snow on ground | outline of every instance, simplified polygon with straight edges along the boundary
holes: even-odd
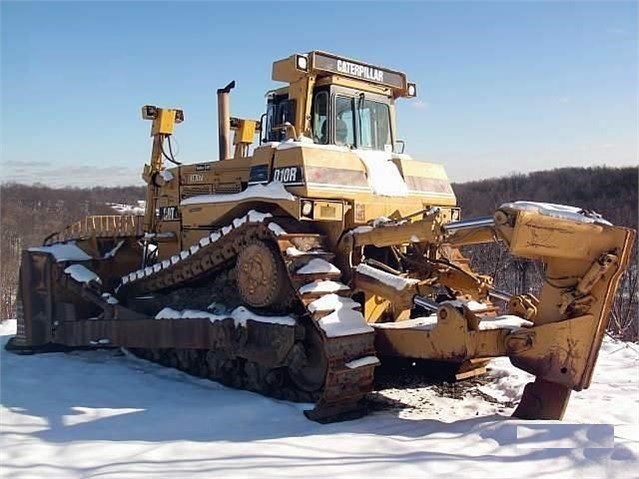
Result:
[[[424,407],[404,410],[379,410],[356,421],[322,425],[306,420],[301,411],[309,406],[271,399],[252,393],[231,389],[110,350],[19,356],[1,350],[0,476],[13,479],[36,478],[128,478],[295,477],[452,477],[493,478],[532,477],[624,478],[637,477],[639,450],[638,347],[608,340],[604,344],[591,388],[573,395],[564,421],[529,422],[509,419],[510,406],[487,401],[478,395],[466,395],[461,399],[438,396],[433,388],[422,391],[406,389],[376,393],[418,398]],[[483,387],[485,394],[516,398],[527,377],[500,358],[491,365],[498,382]],[[15,321],[1,323],[2,346],[15,331]]]

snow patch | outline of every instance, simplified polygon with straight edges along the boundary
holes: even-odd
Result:
[[[145,233],[144,238],[145,239],[167,238],[171,238],[175,237],[175,233],[173,232],[161,232],[159,233]],[[157,246],[155,245],[148,245],[148,248],[149,247],[153,246],[157,248]]]
[[[282,183],[278,182],[272,182],[265,185],[259,184],[250,186],[238,193],[229,194],[201,195],[195,196],[182,200],[180,204],[183,206],[198,204],[203,204],[227,202],[237,202],[255,198],[284,200],[293,201],[297,198],[290,194],[284,187]]]
[[[437,325],[437,314],[433,314],[428,316],[415,318],[402,321],[375,323],[370,323],[373,328],[378,329],[407,329],[424,330],[428,331],[434,329]]]
[[[514,315],[502,315],[491,319],[485,318],[479,323],[479,330],[510,329],[508,330],[515,331],[524,328],[529,328],[533,326],[532,322]]]
[[[314,258],[305,265],[296,271],[297,274],[321,274],[334,273],[338,274],[342,272],[337,268],[337,267],[325,260],[320,258]]]
[[[354,369],[366,366],[374,365],[376,366],[380,364],[379,359],[375,356],[368,356],[360,358],[345,363],[346,368]]]
[[[104,255],[105,260],[106,259],[114,257],[117,253],[118,251],[124,243],[124,240],[120,240],[113,249],[108,252]]]
[[[101,284],[101,280],[96,273],[88,269],[84,266],[79,264],[69,265],[66,269],[65,267],[64,273],[69,275],[75,280],[79,282],[87,284],[93,281]]]
[[[474,300],[466,301],[466,305],[471,311],[475,312],[484,311],[488,309],[488,306]]]
[[[360,234],[371,232],[374,229],[373,226],[363,225],[365,226],[359,226],[349,231],[349,233]]]
[[[501,205],[500,208],[514,209],[522,211],[535,211],[542,215],[571,220],[579,222],[604,224],[610,226],[613,224],[603,218],[600,214],[580,208],[572,206],[557,204],[539,202],[525,201],[516,201],[507,203]]]
[[[102,298],[106,300],[107,303],[112,305],[119,304],[119,301],[109,293],[103,293],[102,296]]]
[[[361,305],[349,297],[343,297],[333,293],[331,293],[323,296],[312,302],[308,306],[308,308],[311,313],[323,311],[332,311],[344,308],[355,309]]]
[[[419,280],[410,278],[405,278],[391,274],[381,270],[362,263],[356,267],[356,271],[360,273],[373,278],[385,284],[394,288],[399,291],[403,291],[408,286],[419,283]]]
[[[317,280],[310,283],[304,285],[300,287],[298,291],[300,294],[320,292],[323,293],[333,293],[338,291],[350,289],[342,283],[329,280]]]
[[[218,314],[205,311],[188,309],[180,311],[167,307],[161,310],[155,317],[157,319],[189,319],[202,318],[209,319],[212,323],[228,319],[233,319],[236,327],[241,326],[246,327],[248,320],[252,320],[257,322],[275,324],[290,326],[295,326],[296,322],[294,318],[290,316],[263,316],[252,312],[244,307],[240,306],[235,309],[229,314]]]
[[[292,326],[296,326],[296,320],[290,316],[262,316],[254,313],[244,307],[240,306],[231,312],[231,315],[235,321],[236,325],[246,326],[247,320],[252,320],[263,323],[277,324],[281,325]]]
[[[448,304],[452,306],[457,308],[461,308],[465,305],[470,311],[477,312],[481,312],[487,310],[488,306],[479,302],[474,300],[469,300],[457,299],[455,300],[449,300],[443,301],[439,304]]]
[[[77,246],[74,241],[69,243],[58,244],[47,246],[29,248],[28,251],[49,253],[55,258],[57,262],[68,261],[84,261],[92,259],[89,255]]]
[[[277,224],[272,222],[268,224],[268,229],[272,231],[276,236],[285,235],[286,231],[281,227]]]
[[[326,254],[326,251],[322,250],[314,250],[302,251],[293,246],[287,248],[286,252],[287,256],[292,257],[296,257],[308,255],[317,255]]]
[[[390,218],[382,216],[373,220],[372,226],[374,227],[378,227],[386,225],[387,223],[391,223],[394,221],[390,219]]]
[[[211,311],[213,313],[218,315],[227,314],[229,311],[229,309],[225,304],[217,302],[213,302],[207,306],[207,310]]]
[[[146,207],[146,200],[138,200],[136,205],[132,205],[116,203],[107,203],[107,205],[121,215],[133,215],[135,216],[144,215]]]
[[[408,196],[408,188],[398,168],[390,159],[388,153],[380,151],[364,150],[357,149],[352,151],[356,153],[366,168],[369,185],[375,194],[383,196]]]
[[[246,215],[243,217],[239,218],[235,218],[232,223],[234,228],[236,228],[247,222],[247,217]]]
[[[327,337],[336,337],[373,332],[373,328],[370,327],[363,316],[360,312],[346,307],[347,308],[341,308],[320,319],[318,322],[320,326],[325,332]]]
[[[310,142],[290,139],[276,145],[276,150],[283,150],[295,148],[299,148],[303,147],[327,151],[331,151],[342,152],[342,153],[351,151],[350,148],[344,146],[332,145],[317,144]]]
[[[160,171],[159,175],[165,182],[169,182],[174,179],[174,176],[171,171],[165,169],[165,170]]]

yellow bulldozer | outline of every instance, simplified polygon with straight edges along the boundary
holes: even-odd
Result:
[[[287,400],[315,403],[306,416],[321,423],[364,415],[365,395],[372,390],[375,368],[386,358],[430,359],[459,365],[458,378],[471,373],[490,358],[507,355],[513,364],[537,377],[526,386],[515,416],[523,418],[561,419],[571,391],[588,388],[620,277],[626,268],[636,232],[610,224],[597,214],[574,207],[519,201],[503,204],[490,216],[464,220],[443,166],[410,158],[397,136],[395,104],[398,99],[416,97],[417,87],[404,73],[315,50],[274,62],[271,78],[286,85],[268,93],[266,112],[258,119],[238,119],[230,116],[230,95],[234,82],[218,90],[219,161],[182,165],[174,158],[171,138],[175,125],[185,120],[183,111],[146,105],[141,116],[151,121],[152,153],[142,175],[148,186],[145,216],[90,216],[46,238],[43,245],[23,251],[18,297],[18,330],[7,349],[23,354],[79,347],[125,347],[138,356],[236,387]],[[539,294],[512,294],[495,288],[491,277],[474,272],[460,249],[464,246],[501,241],[512,255],[543,261],[544,283]]]

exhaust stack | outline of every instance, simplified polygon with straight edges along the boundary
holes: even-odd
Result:
[[[225,160],[231,158],[229,153],[230,139],[230,107],[229,94],[232,89],[235,88],[235,81],[232,81],[223,88],[217,90],[218,114],[218,124],[219,136],[218,140],[219,152],[219,160]]]

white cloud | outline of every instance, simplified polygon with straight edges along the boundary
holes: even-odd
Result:
[[[141,176],[141,168],[114,166],[96,166],[88,164],[56,164],[44,161],[3,161],[0,165],[0,171],[3,182],[13,182],[27,184],[39,183],[53,187],[60,187],[69,186],[74,187],[115,186],[144,185]]]

